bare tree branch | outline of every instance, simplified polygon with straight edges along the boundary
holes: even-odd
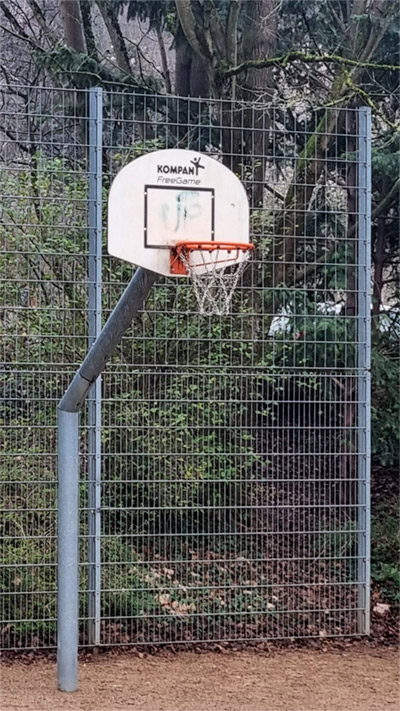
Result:
[[[383,64],[362,60],[356,60],[338,55],[328,54],[314,55],[294,50],[283,55],[270,58],[255,60],[248,60],[243,62],[235,67],[231,67],[226,69],[222,68],[221,73],[227,77],[239,74],[251,68],[255,69],[269,67],[273,66],[285,68],[292,62],[299,61],[308,64],[320,63],[333,64],[346,67],[392,71],[400,71],[400,65],[393,65]]]
[[[34,17],[43,33],[44,37],[46,38],[50,45],[54,45],[58,40],[58,38],[54,31],[50,28],[47,22],[44,14],[42,10],[36,0],[28,0],[28,3],[32,10]]]
[[[33,38],[28,35],[23,28],[18,22],[14,14],[10,11],[8,3],[7,4],[4,0],[0,0],[0,8],[3,12],[5,19],[9,22],[11,27],[15,29],[13,31],[9,28],[5,26],[2,26],[2,29],[9,34],[27,43],[31,46],[36,49],[42,49]]]
[[[400,177],[392,186],[392,187],[387,194],[382,200],[374,209],[371,214],[371,219],[373,220],[380,216],[392,203],[396,197],[400,190]]]

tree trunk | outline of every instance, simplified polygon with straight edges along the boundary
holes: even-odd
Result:
[[[193,55],[193,51],[186,38],[186,37],[179,23],[175,40],[175,93],[179,96],[189,96],[190,92],[190,83],[191,67]]]
[[[379,316],[381,308],[383,283],[383,273],[385,258],[385,244],[386,240],[385,235],[385,217],[378,218],[376,243],[373,255],[374,272],[373,279],[373,292],[372,315],[374,317]],[[375,318],[372,319],[372,328],[376,330],[377,324]]]
[[[280,3],[276,0],[253,0],[245,3],[245,20],[243,34],[243,54],[246,59],[257,60],[274,56],[276,48],[277,19]],[[269,118],[265,110],[257,110],[256,104],[246,110],[245,119],[248,130],[246,134],[247,154],[252,156],[253,193],[251,197],[254,207],[262,206],[264,191],[265,169],[265,158],[267,151]],[[253,102],[262,96],[264,102],[272,99],[274,87],[272,68],[250,69],[246,74],[243,88],[241,94],[245,101]]]
[[[81,11],[81,6],[79,0],[60,0],[60,8],[65,40],[68,46],[77,52],[82,53],[86,53],[86,46]]]
[[[94,36],[91,18],[91,4],[84,2],[81,7],[82,23],[87,49],[88,54],[92,57],[98,61],[98,55],[95,38]]]
[[[210,94],[210,84],[205,67],[204,62],[199,55],[194,54],[191,65],[190,82],[190,95],[197,98],[200,97],[207,98]]]
[[[216,70],[223,58],[217,53],[222,50],[220,46],[216,47],[216,34],[220,41],[221,27],[220,17],[217,10],[208,4],[193,3],[189,0],[175,0],[180,30],[191,50],[192,61],[196,55],[203,64],[204,71],[208,85],[206,92],[216,98],[220,98],[220,73]],[[215,27],[211,29],[210,16],[214,18]]]
[[[126,47],[115,12],[114,6],[106,0],[98,0],[97,3],[112,44],[115,56],[116,63],[119,69],[129,75],[130,71],[129,58]]]
[[[187,39],[179,23],[176,36],[175,43],[176,52],[175,57],[175,93],[180,97],[208,97],[209,93],[209,84],[207,74],[204,69],[204,64],[202,59],[193,49]],[[187,126],[190,124],[197,124],[199,111],[201,108],[197,102],[191,102],[184,98],[181,100],[177,99],[174,103],[175,109],[179,115],[179,121],[177,121],[177,144],[181,147],[188,147],[188,133]]]
[[[159,26],[157,26],[156,31],[160,52],[162,67],[162,71],[165,82],[165,87],[168,94],[172,94],[172,89],[170,73],[168,63],[168,61],[163,34],[163,33]]]
[[[181,26],[179,24],[176,36],[175,45],[176,49],[175,72],[175,91],[179,96],[208,97],[210,93],[210,85],[204,61],[193,49],[188,42]]]
[[[265,59],[274,56],[276,48],[277,22],[280,2],[276,0],[253,0],[244,4],[245,10],[243,37],[243,58],[247,60],[254,60]],[[250,69],[246,72],[245,87],[242,91],[244,100],[251,101],[263,94],[267,101],[272,99],[274,86],[272,68]]]

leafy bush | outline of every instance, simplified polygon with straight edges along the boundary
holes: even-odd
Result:
[[[400,540],[399,500],[397,496],[392,496],[389,500],[383,501],[377,505],[372,515],[371,542],[371,576],[373,581],[379,589],[384,601],[393,604],[400,604],[400,564],[399,560]]]
[[[384,332],[380,331],[374,332],[372,352],[372,399],[371,414],[372,436],[372,450],[373,462],[379,467],[395,467],[399,465],[400,442],[400,402],[398,388],[400,377],[399,339],[397,329]]]

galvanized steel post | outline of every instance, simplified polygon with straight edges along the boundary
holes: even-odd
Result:
[[[58,690],[69,692],[75,691],[77,687],[78,611],[79,567],[79,553],[78,549],[79,527],[79,412],[70,412],[59,409],[58,414],[58,564],[57,572],[58,578],[58,627],[57,635],[58,657]]]
[[[370,341],[371,335],[371,156],[371,110],[367,107],[361,107],[358,111],[358,279],[358,427],[358,574],[358,633],[367,635],[370,630],[370,464],[371,460],[370,441],[370,408],[371,404],[370,385],[371,351]]]
[[[100,599],[101,569],[100,534],[101,520],[100,516],[101,476],[101,374],[89,390],[88,403],[88,572],[88,643],[96,646],[100,643]],[[96,87],[89,90],[89,347],[91,347],[101,332],[102,322],[102,89]]]
[[[79,439],[78,435],[79,411],[88,394],[90,388],[99,376],[115,347],[120,341],[140,307],[141,308],[150,289],[158,276],[154,273],[139,267],[134,275],[102,330],[70,384],[59,404],[58,435],[59,448],[58,463],[58,480],[59,486],[58,509],[59,521],[58,534],[58,688],[62,691],[73,691],[77,689],[78,613],[78,573],[79,559],[78,548],[79,526]]]

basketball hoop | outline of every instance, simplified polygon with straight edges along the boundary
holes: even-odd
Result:
[[[168,277],[191,279],[201,315],[224,315],[229,313],[234,290],[238,286],[254,246],[249,243],[249,206],[247,194],[238,177],[224,165],[209,155],[182,149],[165,149],[148,153],[128,163],[116,176],[110,189],[108,219],[108,251],[112,255],[160,275]]]
[[[244,271],[254,247],[251,243],[204,241],[179,241],[170,251],[170,268],[171,274],[189,276],[192,282],[201,315],[224,315],[228,314],[234,291]]]

